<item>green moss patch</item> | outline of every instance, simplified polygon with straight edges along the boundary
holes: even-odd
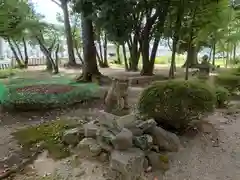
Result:
[[[35,126],[28,127],[17,131],[12,134],[17,141],[25,148],[29,149],[36,146],[36,145],[41,144],[43,148],[49,151],[50,156],[54,158],[54,159],[58,159],[68,157],[70,154],[68,147],[63,144],[62,139],[62,134],[63,134],[65,130],[66,130],[73,126],[66,121],[62,120],[58,120],[53,122],[43,123],[39,125]]]

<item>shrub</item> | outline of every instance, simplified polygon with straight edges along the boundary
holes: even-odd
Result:
[[[16,86],[18,85],[10,86],[8,88],[3,96],[2,105],[3,108],[15,110],[42,110],[46,109],[55,108],[67,107],[70,105],[86,100],[92,99],[97,96],[94,95],[98,87],[97,85],[89,84],[84,84],[77,86],[66,84],[34,84],[36,85]]]
[[[233,68],[230,70],[230,74],[237,75],[235,76],[240,76],[240,67],[236,67],[238,68]]]
[[[0,79],[2,79],[10,77],[14,75],[18,72],[20,71],[16,69],[2,69],[4,70],[0,70]]]
[[[240,57],[237,57],[234,59],[229,60],[234,63],[232,64],[235,64],[236,65],[240,63]]]
[[[169,80],[171,81],[160,82],[156,82],[151,85],[144,90],[141,95],[138,104],[138,109],[141,114],[146,115],[151,118],[154,118],[158,123],[162,125],[166,128],[173,128],[178,131],[184,130],[189,123],[196,118],[198,118],[206,112],[212,112],[216,101],[214,91],[208,85],[196,80],[192,81],[176,80]]]
[[[220,86],[217,86],[215,90],[216,96],[216,107],[221,108],[226,107],[230,99],[230,95],[229,91],[225,88]]]
[[[230,91],[231,93],[237,90],[240,84],[240,77],[235,74],[231,73],[223,73],[225,74],[221,74],[217,76],[216,77],[215,82],[216,84],[224,87]]]

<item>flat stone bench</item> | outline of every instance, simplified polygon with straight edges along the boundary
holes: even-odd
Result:
[[[162,80],[166,80],[169,78],[167,77],[161,76],[155,75],[157,76],[143,76],[133,77],[129,77],[130,83],[130,85],[140,85],[138,84],[143,85],[148,85],[152,83],[154,81]]]

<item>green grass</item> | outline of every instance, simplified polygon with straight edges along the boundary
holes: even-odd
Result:
[[[17,141],[24,147],[29,149],[30,148],[35,146],[40,143],[41,143],[44,149],[48,150],[49,153],[51,157],[55,159],[59,159],[67,157],[70,155],[70,151],[69,151],[68,147],[65,146],[62,141],[62,135],[65,130],[70,128],[71,126],[68,121],[62,120],[57,120],[57,121],[45,123],[35,126],[28,127],[24,129],[19,130],[13,133],[12,134]]]

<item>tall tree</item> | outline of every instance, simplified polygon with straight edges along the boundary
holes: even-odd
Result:
[[[76,81],[82,81],[87,82],[91,81],[95,78],[99,79],[101,75],[98,68],[97,64],[96,53],[96,49],[94,41],[94,35],[93,22],[91,18],[89,17],[89,13],[93,12],[93,6],[91,2],[81,1],[76,1],[74,7],[75,12],[80,13],[81,13],[81,26],[82,32],[83,52],[84,66],[82,75],[76,79],[78,80]]]
[[[74,54],[73,40],[71,28],[69,16],[68,3],[71,1],[69,0],[51,0],[60,7],[61,7],[62,11],[63,11],[64,21],[65,33],[67,42],[68,54],[69,60],[68,64],[71,66],[75,66],[76,64],[76,62]]]

